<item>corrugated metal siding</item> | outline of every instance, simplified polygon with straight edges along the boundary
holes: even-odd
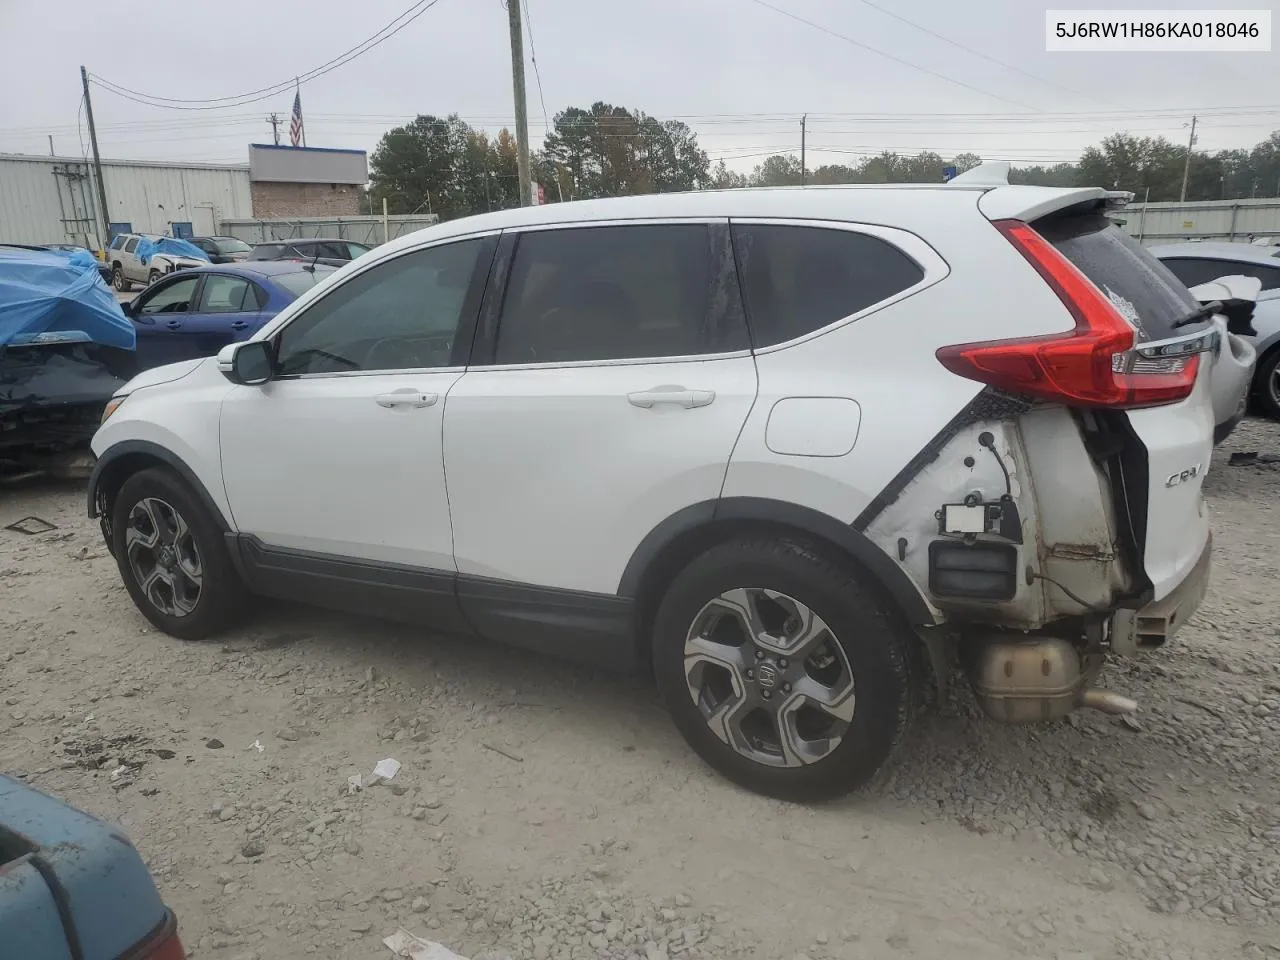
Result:
[[[103,169],[111,222],[130,222],[137,232],[168,233],[171,221],[191,221],[197,233],[212,232],[222,218],[247,218],[253,216],[248,167],[185,165],[103,160]],[[0,157],[0,242],[40,243],[68,241],[77,224],[64,225],[63,220],[90,219],[96,224],[97,193],[92,179],[76,180],[73,174],[89,169],[81,158],[46,158],[10,155]],[[88,209],[68,210],[82,188],[87,197]],[[96,240],[95,227],[90,225],[90,240]]]
[[[1129,205],[1116,213],[1125,221],[1125,230],[1148,244],[1159,244],[1197,238],[1208,240],[1233,240],[1256,236],[1280,236],[1280,199],[1242,199],[1232,200],[1180,203],[1173,202]]]

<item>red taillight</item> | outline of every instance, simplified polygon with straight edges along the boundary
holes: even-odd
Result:
[[[187,960],[184,948],[176,932],[174,932],[158,943],[152,951],[144,955],[145,960]]]
[[[1021,221],[1005,220],[993,224],[1031,264],[1055,292],[1076,321],[1075,329],[1068,333],[941,347],[935,355],[953,373],[1013,393],[1027,395],[1075,406],[1112,407],[1142,407],[1174,402],[1188,397],[1194,387],[1200,360],[1196,354],[1152,361],[1134,355],[1135,330],[1091,281],[1036,231]]]

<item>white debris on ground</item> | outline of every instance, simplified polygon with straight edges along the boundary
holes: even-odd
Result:
[[[1201,613],[1162,653],[1111,667],[1104,682],[1142,704],[1133,721],[1082,712],[1050,726],[1009,729],[980,719],[968,695],[922,721],[898,770],[873,792],[828,806],[796,807],[749,795],[713,775],[683,746],[647,682],[612,678],[489,645],[427,636],[409,628],[289,607],[268,607],[255,622],[215,643],[187,644],[155,633],[133,609],[77,487],[0,488],[0,527],[32,514],[57,525],[35,536],[0,530],[0,769],[123,826],[144,853],[195,959],[389,958],[383,939],[399,928],[472,960],[658,960],[900,958],[1107,960],[1280,957],[1280,784],[1274,727],[1280,717],[1280,465],[1227,465],[1231,451],[1280,455],[1280,425],[1248,420],[1218,454],[1206,485],[1216,528],[1213,582]],[[389,779],[367,772],[393,755],[400,766]]]

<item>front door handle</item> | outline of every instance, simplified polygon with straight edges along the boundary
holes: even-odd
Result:
[[[166,327],[172,330],[181,328],[183,322],[179,320],[170,320],[166,322]]]
[[[431,406],[438,402],[439,397],[438,393],[426,393],[411,388],[407,388],[377,395],[375,399],[378,405],[387,408],[407,407],[412,408],[422,408]]]
[[[647,390],[629,393],[626,398],[634,406],[648,409],[660,404],[673,404],[688,409],[710,405],[715,400],[715,391],[692,389],[677,385],[664,385],[651,388]]]
[[[232,322],[231,329],[236,330],[243,330],[249,326],[248,322],[244,320],[239,320]]]

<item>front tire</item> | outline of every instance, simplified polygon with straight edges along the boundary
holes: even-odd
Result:
[[[889,760],[904,737],[915,710],[915,684],[909,652],[910,634],[848,570],[802,545],[788,542],[741,540],[711,548],[678,575],[662,601],[656,618],[653,651],[656,680],[678,728],[698,755],[728,779],[760,794],[805,803],[837,797],[867,784]]]
[[[247,592],[230,559],[225,540],[210,514],[185,482],[166,469],[152,468],[133,474],[121,485],[112,509],[113,552],[125,585],[139,611],[161,631],[183,640],[202,640],[221,632],[239,618],[246,606]]]
[[[154,284],[158,280],[164,275],[161,271],[153,269],[149,272],[148,279],[148,285]]]

